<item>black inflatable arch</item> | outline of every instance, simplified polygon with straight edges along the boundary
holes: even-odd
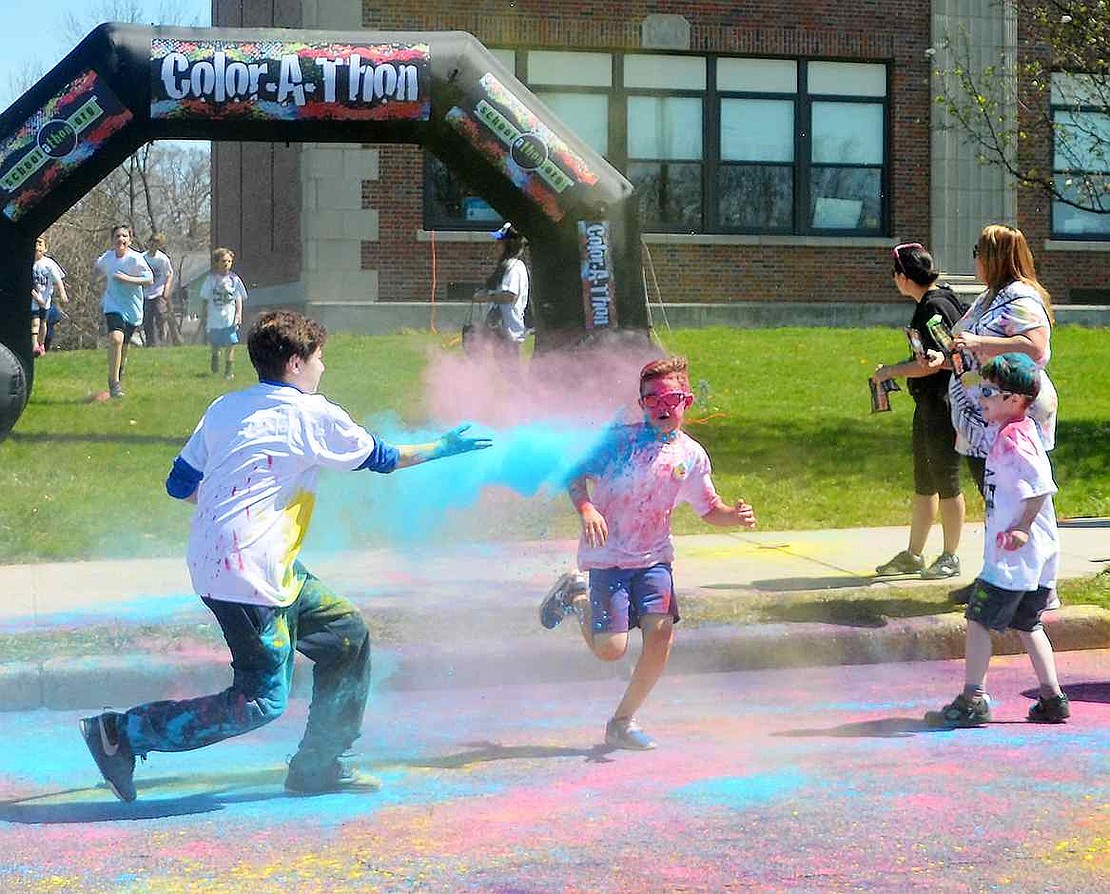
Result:
[[[541,347],[620,327],[645,330],[647,322],[640,266],[640,237],[631,183],[570,131],[473,36],[463,32],[337,32],[272,29],[191,29],[105,24],[92,31],[65,59],[0,116],[0,438],[7,434],[23,409],[32,378],[29,308],[34,239],[143,143],[161,138],[247,141],[417,143],[434,153],[530,239],[533,270],[533,302]]]

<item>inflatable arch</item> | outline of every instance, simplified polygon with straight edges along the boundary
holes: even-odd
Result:
[[[34,238],[145,142],[162,139],[304,142],[418,143],[437,156],[530,239],[533,273],[533,302],[540,345],[549,346],[618,327],[646,330],[648,322],[640,266],[640,238],[631,183],[570,131],[473,36],[462,32],[337,32],[272,29],[194,29],[105,24],[92,31],[65,59],[0,116],[0,439],[8,433],[23,409],[32,379],[29,299]]]

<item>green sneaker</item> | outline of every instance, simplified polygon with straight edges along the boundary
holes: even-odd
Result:
[[[1070,716],[1070,702],[1065,694],[1047,698],[1043,696],[1039,698],[1038,702],[1031,707],[1028,713],[1028,721],[1036,723],[1064,723]]]
[[[959,557],[949,552],[942,552],[940,556],[927,568],[920,573],[923,580],[939,580],[959,576],[961,572]]]
[[[925,722],[931,726],[949,728],[969,728],[978,727],[990,722],[991,716],[989,695],[969,698],[962,693],[939,711],[928,711],[924,717]]]
[[[877,567],[875,572],[879,576],[891,576],[898,575],[919,574],[923,572],[925,568],[923,558],[914,554],[907,550],[903,550],[886,563]]]

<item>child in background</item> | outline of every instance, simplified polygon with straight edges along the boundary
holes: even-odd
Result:
[[[1027,712],[1030,722],[1061,723],[1070,716],[1069,701],[1059,685],[1051,644],[1040,621],[1055,588],[1059,546],[1052,496],[1057,490],[1043,443],[1028,409],[1038,396],[1041,378],[1038,366],[1026,354],[1006,353],[992,358],[981,367],[980,403],[986,423],[999,429],[986,459],[984,486],[986,513],[983,566],[966,609],[965,683],[963,692],[941,710],[926,713],[926,721],[941,727],[975,727],[991,721],[990,701],[984,686],[992,651],[991,630],[1003,631],[1010,628],[1018,631],[1040,684],[1039,700]]]
[[[212,267],[201,288],[201,295],[206,316],[206,329],[211,351],[211,373],[219,373],[219,355],[221,350],[225,350],[224,378],[230,380],[234,378],[234,348],[239,342],[239,329],[242,323],[243,305],[247,298],[246,289],[239,276],[231,271],[235,255],[230,249],[221,247],[212,251]]]
[[[552,629],[569,613],[577,616],[584,639],[596,658],[614,662],[626,654],[630,628],[641,627],[643,648],[621,702],[607,724],[605,742],[612,747],[639,750],[655,748],[655,743],[642,729],[634,717],[663,672],[673,643],[673,624],[679,620],[672,573],[674,550],[670,534],[672,511],[681,502],[689,503],[702,519],[711,525],[755,527],[753,508],[743,501],[727,506],[718,495],[710,478],[710,460],[703,447],[682,431],[683,416],[693,402],[685,357],[677,357],[649,362],[640,373],[640,402],[644,420],[636,424],[611,427],[602,443],[577,469],[567,490],[581,518],[582,532],[578,552],[578,567],[589,573],[588,590],[577,585],[577,575],[564,575],[540,605],[540,621],[545,628]]]
[[[32,336],[34,356],[41,356],[47,349],[47,338],[48,322],[53,312],[57,312],[57,304],[66,304],[68,298],[63,280],[66,275],[56,261],[46,255],[46,245],[44,237],[40,236],[36,239],[34,247],[34,261],[32,269]]]

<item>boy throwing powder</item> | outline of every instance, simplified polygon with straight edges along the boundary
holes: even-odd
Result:
[[[341,757],[359,735],[370,683],[370,636],[359,610],[310,573],[296,558],[314,510],[316,473],[322,468],[384,472],[490,446],[490,440],[463,437],[464,425],[425,445],[391,446],[368,432],[316,391],[325,368],[322,352],[327,333],[321,325],[289,310],[264,313],[251,328],[247,347],[260,382],[250,388],[224,395],[211,404],[173,466],[165,487],[172,497],[197,503],[189,540],[188,563],[194,587],[219,622],[232,657],[233,681],[224,692],[183,701],[160,701],[82,719],[80,730],[112,793],[126,802],[137,798],[133,778],[136,755],[197,749],[260,727],[283,714],[291,689],[295,649],[314,662],[313,692],[305,733],[288,769],[284,789],[293,794],[319,794],[369,782],[352,771]]]
[[[966,611],[965,684],[962,692],[949,704],[924,716],[929,724],[947,727],[976,727],[991,720],[990,699],[983,688],[992,652],[991,631],[1017,630],[1040,683],[1040,699],[1028,711],[1028,720],[1041,723],[1063,723],[1070,715],[1069,701],[1059,686],[1052,647],[1040,619],[1055,590],[1059,543],[1052,496],[1057,490],[1037,426],[1027,412],[1039,393],[1041,377],[1037,365],[1026,354],[1008,353],[997,356],[981,366],[980,400],[985,422],[999,429],[986,460],[984,487],[986,514],[983,568],[974,584]]]
[[[672,573],[674,551],[670,533],[672,511],[679,503],[688,502],[701,518],[711,525],[755,527],[756,521],[752,508],[742,500],[733,506],[723,503],[710,478],[710,461],[703,447],[682,431],[683,416],[693,402],[685,357],[652,361],[641,370],[639,403],[644,415],[641,423],[612,427],[599,447],[576,470],[567,490],[581,518],[582,532],[578,552],[578,567],[588,572],[588,590],[577,575],[564,575],[540,605],[540,621],[545,628],[555,628],[567,614],[576,614],[585,642],[598,659],[615,662],[626,654],[630,628],[641,627],[643,648],[621,702],[606,726],[605,742],[612,747],[639,750],[655,748],[655,742],[641,729],[634,716],[664,671],[673,641],[673,624],[679,620]]]

